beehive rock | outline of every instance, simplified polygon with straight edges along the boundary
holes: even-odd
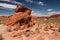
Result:
[[[31,16],[31,12],[32,10],[24,6],[17,6],[15,10],[16,13],[12,14],[4,23],[4,25],[11,26],[13,26],[13,28],[22,29],[33,26],[34,24],[35,26],[36,21],[35,23],[36,19],[35,18]],[[34,20],[35,20],[35,21],[34,22]]]

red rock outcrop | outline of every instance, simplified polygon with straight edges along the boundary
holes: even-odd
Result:
[[[15,10],[16,13],[12,14],[4,23],[4,25],[10,26],[14,26],[11,28],[16,29],[23,29],[29,27],[31,27],[36,24],[36,18],[35,18],[31,16],[31,12],[32,10],[24,6],[17,6]]]

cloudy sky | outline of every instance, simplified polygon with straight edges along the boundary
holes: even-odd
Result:
[[[55,14],[60,14],[60,0],[0,0],[0,15],[9,15],[13,14],[15,10],[13,9],[15,9],[17,5],[24,5],[30,8],[31,10],[32,8],[32,15],[37,16],[49,16]]]

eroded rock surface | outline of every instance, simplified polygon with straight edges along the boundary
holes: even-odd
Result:
[[[5,21],[4,25],[10,26],[14,26],[16,28],[20,28],[21,29],[22,28],[23,29],[27,27],[30,27],[36,24],[36,19],[31,16],[31,11],[33,11],[24,6],[17,6],[15,12],[17,12],[13,14],[8,18],[9,19]]]

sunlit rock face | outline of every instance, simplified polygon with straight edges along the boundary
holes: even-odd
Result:
[[[12,14],[4,23],[4,25],[11,26],[13,26],[13,28],[21,29],[22,28],[23,29],[27,27],[30,27],[36,24],[36,22],[33,22],[37,20],[31,16],[31,12],[32,10],[24,6],[17,6],[15,10],[16,13]]]

